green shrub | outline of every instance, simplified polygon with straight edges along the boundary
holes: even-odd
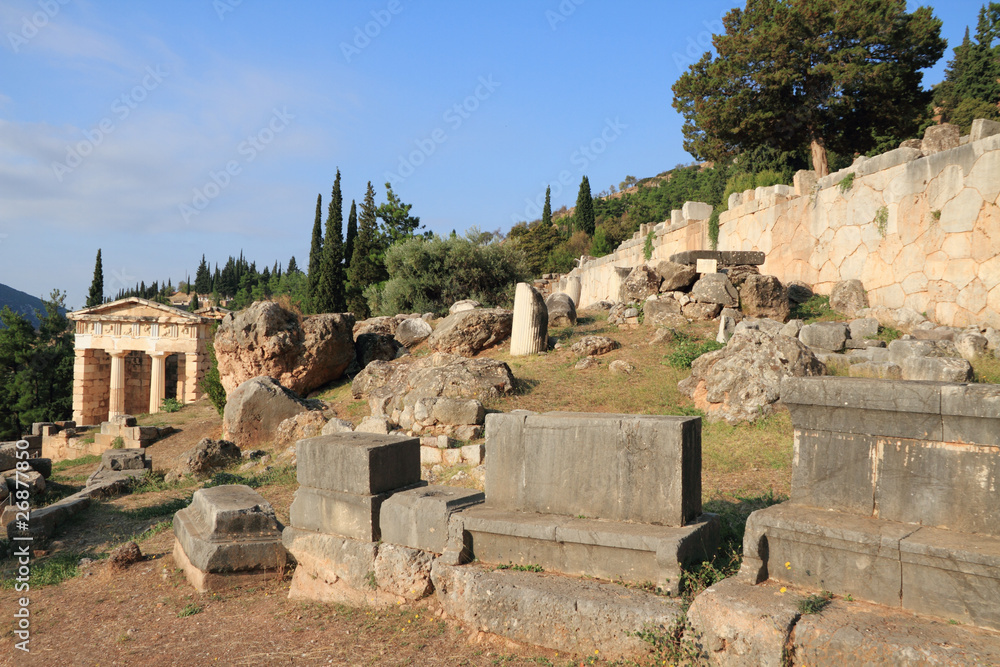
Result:
[[[701,340],[693,338],[683,332],[677,332],[673,345],[673,349],[666,355],[667,362],[672,366],[679,369],[690,369],[694,360],[706,353],[724,348],[726,346],[714,340]]]
[[[708,232],[710,247],[712,250],[716,250],[718,246],[719,232],[720,234],[719,220],[721,212],[721,207],[715,207],[709,219],[708,226]]]
[[[654,231],[651,230],[647,235],[645,239],[644,250],[644,257],[647,261],[651,259],[653,253],[654,247],[653,243],[655,235]]]
[[[779,184],[790,184],[791,176],[785,172],[766,169],[755,173],[735,173],[727,180],[722,199],[722,205],[728,207],[729,196],[734,193],[741,193],[746,190],[751,190],[760,187],[768,187]]]
[[[798,606],[798,610],[805,615],[818,613],[824,609],[833,600],[833,594],[825,590],[820,593],[811,595],[799,601]]]
[[[111,449],[120,449],[124,448],[125,444],[124,439],[120,436],[116,436],[111,442]]]
[[[225,390],[221,383],[221,379],[219,374],[217,357],[214,351],[214,336],[219,324],[215,324],[212,329],[207,344],[207,349],[210,361],[210,367],[205,373],[201,381],[200,386],[207,396],[209,400],[216,409],[219,415],[223,415],[227,399]]]
[[[887,231],[888,217],[888,210],[886,206],[882,206],[877,212],[874,220],[879,234],[884,240]]]
[[[841,192],[845,192],[851,188],[855,179],[855,172],[850,172],[838,183]]]
[[[172,413],[177,412],[184,406],[175,398],[164,398],[161,403],[160,410],[161,412]]]

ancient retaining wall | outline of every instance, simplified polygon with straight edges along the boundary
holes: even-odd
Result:
[[[757,250],[766,253],[762,273],[774,275],[784,282],[803,281],[819,293],[828,293],[836,281],[859,278],[867,290],[871,305],[911,308],[944,325],[963,326],[973,323],[1000,326],[1000,134],[987,135],[991,130],[981,126],[959,146],[924,156],[920,148],[899,148],[870,159],[859,158],[851,167],[818,180],[812,172],[798,172],[794,188],[782,185],[732,194],[728,210],[720,215],[719,250]],[[570,273],[581,278],[580,308],[603,299],[615,301],[623,274],[644,261],[643,249],[650,226],[646,226],[609,256],[587,262]],[[654,262],[677,252],[708,248],[707,225],[710,209],[704,204],[689,202],[668,221],[654,226]]]

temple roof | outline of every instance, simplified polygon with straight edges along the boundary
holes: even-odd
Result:
[[[140,320],[158,320],[162,318],[175,318],[195,323],[209,322],[210,319],[172,306],[136,297],[130,297],[68,313],[67,318],[71,320],[119,320],[123,321]]]

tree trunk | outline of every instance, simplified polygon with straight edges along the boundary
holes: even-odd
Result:
[[[821,138],[813,138],[810,145],[811,151],[813,168],[817,173],[817,177],[823,177],[829,175],[829,169],[827,153],[825,146]]]

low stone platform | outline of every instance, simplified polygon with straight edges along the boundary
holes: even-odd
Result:
[[[281,527],[276,520],[273,508],[263,497],[245,485],[229,485],[196,490],[190,506],[174,514],[173,527],[176,538],[174,552],[175,562],[184,570],[189,582],[200,592],[242,585],[258,578],[273,578],[284,569],[287,554],[281,543]]]
[[[475,629],[500,635],[519,641],[562,651],[592,654],[598,649],[602,658],[638,657],[648,654],[648,645],[632,634],[650,627],[664,633],[682,614],[680,601],[615,584],[569,578],[557,575],[489,569],[478,565],[449,566],[436,561],[432,568],[432,577],[437,597],[447,614]]]
[[[448,548],[449,520],[454,513],[485,502],[485,493],[471,489],[433,485],[394,493],[382,506],[380,518],[381,538],[385,542],[438,554],[444,553]]]
[[[682,565],[706,560],[718,549],[719,523],[716,515],[704,514],[698,519],[683,526],[668,526],[577,518],[560,515],[497,510],[484,506],[464,510],[459,516],[471,550],[480,562],[523,565],[539,565],[548,571],[640,583],[649,582],[673,594],[678,594]]]
[[[694,600],[687,614],[689,626],[684,639],[692,643],[704,663],[727,667],[754,665],[836,665],[844,667],[866,665],[1000,665],[1000,633],[915,614],[871,603],[836,598],[816,614],[802,614],[798,608],[799,602],[817,591],[786,586],[771,582],[755,586],[728,579],[707,589]]]
[[[720,266],[754,265],[759,266],[765,262],[765,256],[763,252],[757,251],[724,251],[702,250],[693,250],[674,254],[670,256],[669,261],[684,265],[696,265],[698,259],[716,260]]]

